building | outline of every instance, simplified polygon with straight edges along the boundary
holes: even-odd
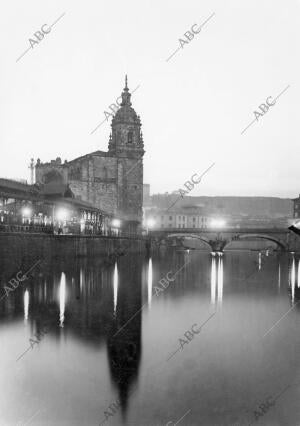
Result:
[[[293,217],[296,218],[300,218],[300,193],[298,198],[292,199],[293,203]]]
[[[145,223],[148,228],[159,229],[174,229],[191,228],[204,229],[209,226],[209,219],[206,215],[202,207],[197,206],[193,205],[187,205],[177,208],[174,207],[170,209],[159,209],[155,208],[149,209],[145,212]]]
[[[150,184],[143,184],[143,206],[146,207],[151,206],[150,188]]]
[[[127,76],[126,76],[121,105],[112,120],[108,148],[108,152],[96,151],[63,163],[59,157],[48,163],[42,163],[38,158],[36,166],[36,181],[39,185],[52,183],[68,185],[76,199],[91,203],[95,207],[108,213],[120,221],[120,226],[124,231],[135,232],[141,227],[143,215],[142,211],[143,197],[143,164],[144,146],[140,118],[131,105],[131,95],[127,86]]]
[[[0,179],[0,232],[30,232],[86,234],[105,234],[118,233],[114,227],[111,218],[107,214],[89,203],[75,198],[68,185],[50,183],[41,185],[41,184],[30,185],[6,179]]]

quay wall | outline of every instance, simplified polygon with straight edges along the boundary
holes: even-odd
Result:
[[[22,259],[27,258],[65,258],[84,257],[101,256],[105,257],[119,249],[127,252],[138,253],[145,253],[146,239],[139,237],[124,237],[102,236],[78,235],[58,235],[36,234],[12,233],[0,233],[0,257],[2,265],[7,261],[14,259],[18,262]]]

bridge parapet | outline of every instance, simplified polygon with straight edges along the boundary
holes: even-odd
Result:
[[[286,251],[300,251],[300,237],[296,235],[287,228],[232,228],[216,229],[208,228],[204,229],[188,228],[170,228],[166,229],[153,230],[148,233],[159,241],[169,238],[194,238],[200,240],[210,247],[212,251],[223,251],[227,244],[233,241],[237,241],[249,239],[256,240],[266,240],[277,244],[277,246]]]

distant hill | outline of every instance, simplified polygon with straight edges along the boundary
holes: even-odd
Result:
[[[204,196],[189,196],[187,195],[182,198],[179,194],[153,194],[150,198],[150,205],[159,208],[167,208],[178,199],[178,200],[172,209],[179,208],[184,205],[193,205],[202,206],[207,214],[216,214],[244,216],[277,218],[282,217],[292,217],[293,213],[293,203],[291,199],[274,197],[251,197],[247,196],[243,197],[235,196],[218,196],[214,197]]]

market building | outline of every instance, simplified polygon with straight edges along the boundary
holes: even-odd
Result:
[[[0,232],[40,232],[52,234],[56,233],[87,234],[110,234],[114,232],[113,218],[109,215],[87,202],[75,198],[75,197],[68,185],[50,184],[41,185],[37,184],[31,185],[16,181],[7,179],[0,179]]]

